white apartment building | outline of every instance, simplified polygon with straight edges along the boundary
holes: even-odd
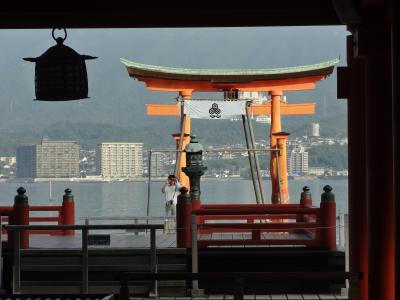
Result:
[[[79,155],[80,147],[75,141],[50,141],[47,137],[43,137],[40,144],[32,145],[24,145],[17,147],[17,178],[64,178],[79,177]]]
[[[139,177],[143,175],[143,143],[123,143],[113,142],[111,143],[100,143],[97,148],[96,157],[97,172],[105,178],[128,178]]]
[[[168,158],[166,153],[154,152],[151,157],[151,176],[158,177],[169,175],[166,167],[166,163]]]
[[[8,165],[15,165],[16,163],[16,157],[14,156],[10,156],[4,157],[6,156],[1,156],[0,158],[0,162],[3,162]]]
[[[314,137],[319,137],[320,135],[320,125],[317,123],[312,123],[311,126],[311,136]]]
[[[300,146],[296,146],[291,152],[288,161],[288,171],[289,175],[304,175],[308,174],[308,152],[305,151],[304,147]]]

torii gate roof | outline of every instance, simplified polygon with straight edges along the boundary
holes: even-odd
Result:
[[[167,67],[143,64],[123,59],[120,61],[125,65],[130,76],[145,82],[148,88],[153,90],[168,91],[180,91],[184,90],[201,91],[217,91],[233,89],[256,91],[267,91],[275,89],[288,90],[297,90],[310,89],[314,88],[316,81],[322,80],[332,73],[335,66],[340,60],[336,59],[311,65],[281,68],[261,69],[198,69]]]

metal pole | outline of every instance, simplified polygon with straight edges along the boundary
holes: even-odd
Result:
[[[88,294],[88,230],[89,229],[86,228],[82,229],[82,279],[82,284],[81,288],[83,294]]]
[[[341,246],[344,250],[346,246],[345,237],[345,214],[340,211],[339,212],[339,217],[340,215],[339,224],[339,231],[338,229],[340,240],[340,248]]]
[[[184,114],[182,118],[182,120],[180,136],[179,144],[176,158],[175,170],[174,173],[177,178],[180,171],[179,168],[181,160],[182,154],[183,148],[182,150],[183,144],[185,130],[186,120],[186,114]]]
[[[192,273],[197,274],[198,272],[198,254],[197,235],[197,218],[195,214],[193,214],[192,217],[192,258]],[[198,286],[198,280],[192,280],[192,290],[194,291],[198,291],[199,287]]]
[[[150,231],[150,272],[153,273],[157,273],[157,263],[156,244],[156,239],[155,228],[151,228]],[[157,297],[158,297],[158,284],[157,280],[155,280],[154,285],[154,296]]]
[[[17,294],[21,293],[20,272],[21,267],[20,260],[21,251],[20,250],[20,230],[15,230],[13,234],[14,238],[14,250],[13,255],[14,253],[13,261],[14,259],[13,278],[13,294]]]
[[[281,184],[279,168],[279,156],[278,158],[280,150],[277,144],[276,149],[276,165],[277,171],[278,183],[279,199],[279,203],[281,203]]]
[[[139,224],[139,221],[137,217],[136,219],[135,217],[134,222],[135,225]],[[135,230],[134,234],[135,236],[139,235],[139,234],[138,230]]]
[[[263,184],[262,186],[262,181],[260,173],[260,166],[258,156],[256,152],[252,152],[254,158],[256,175],[260,193],[262,205],[263,204],[265,203],[265,199],[264,194],[265,194]],[[250,135],[251,149],[255,149],[256,148],[255,143],[254,131],[253,130],[249,112],[249,104],[247,104],[246,107],[246,113],[248,126]]]
[[[254,152],[248,151],[249,162],[250,166],[250,171],[252,179],[254,189],[255,193],[255,196],[257,204],[260,204],[260,200],[259,187],[255,180],[255,176],[254,171],[252,153]],[[247,117],[244,115],[242,115],[242,118],[244,130],[246,145],[246,147],[250,150],[251,150],[250,146],[248,130],[247,121]]]
[[[146,213],[147,217],[149,217],[150,207],[151,189],[151,165],[152,153],[152,149],[150,148],[148,156],[148,181],[147,198],[147,208]],[[147,219],[146,224],[148,224],[148,220]]]

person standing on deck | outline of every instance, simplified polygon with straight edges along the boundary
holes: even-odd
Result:
[[[165,198],[165,213],[166,217],[171,217],[175,216],[176,212],[177,197],[179,194],[179,189],[181,186],[177,179],[174,175],[169,175],[166,182],[162,188],[161,190],[163,194],[164,192]],[[165,230],[169,230],[172,229],[171,226],[171,220],[166,219]]]

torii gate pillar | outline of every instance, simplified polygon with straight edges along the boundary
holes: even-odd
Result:
[[[281,90],[274,90],[269,92],[271,99],[271,118],[270,141],[270,145],[271,149],[276,149],[278,146],[280,150],[279,155],[276,151],[271,151],[270,168],[271,179],[272,189],[271,200],[272,204],[282,204],[289,203],[288,181],[286,169],[286,139],[283,139],[279,146],[278,143],[277,134],[282,132],[281,123],[281,99],[283,94]],[[280,169],[279,175],[278,173],[278,164]],[[283,172],[282,167],[285,167],[285,171]]]
[[[182,145],[182,149],[178,149],[179,147],[179,142],[177,145],[177,149],[182,151],[190,141],[191,123],[190,117],[186,116],[185,118],[185,122],[183,122],[185,113],[184,111],[184,107],[182,104],[181,109],[181,114],[180,130],[184,132],[184,136]],[[179,162],[179,167],[177,175],[179,182],[190,190],[190,185],[189,178],[182,170],[183,167],[186,167],[186,152],[181,152],[181,158]],[[179,92],[180,97],[185,101],[189,101],[192,95],[192,91],[188,90],[184,90]]]

